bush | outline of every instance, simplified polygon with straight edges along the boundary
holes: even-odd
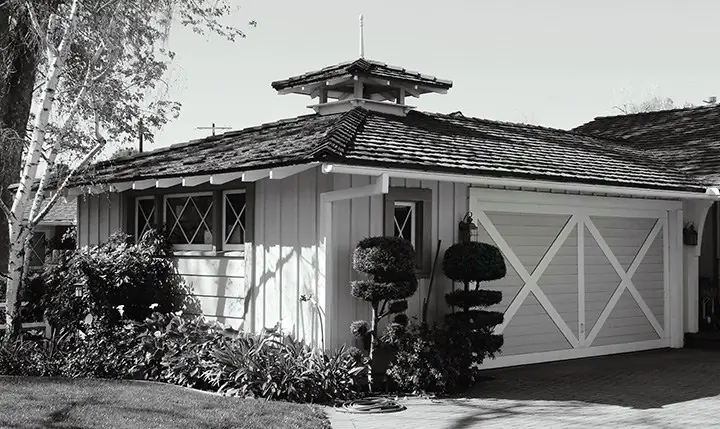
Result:
[[[113,326],[98,323],[86,326],[84,331],[64,331],[51,341],[38,338],[22,338],[9,346],[0,348],[0,375],[45,376],[62,376],[76,378],[146,379],[235,395],[303,402],[325,403],[350,399],[359,396],[359,380],[365,376],[366,363],[360,352],[342,348],[334,352],[324,352],[316,350],[302,342],[275,334],[245,334],[223,329],[219,324],[205,322],[202,317],[189,318],[155,313],[143,322],[125,320]]]
[[[397,349],[395,361],[391,363],[387,373],[401,391],[415,393],[433,392],[442,393],[456,391],[461,383],[457,351],[450,348],[449,334],[443,325],[435,325],[429,327],[411,323],[397,339]]]
[[[323,353],[289,337],[282,338],[275,334],[265,335],[242,335],[215,348],[212,353],[212,368],[204,376],[214,386],[218,386],[221,393],[246,397],[258,397],[295,402],[328,403],[351,399],[358,395],[360,381],[365,371],[364,359],[342,347],[335,352]]]
[[[80,327],[87,314],[91,314],[107,327],[119,323],[121,316],[136,321],[142,321],[152,313],[151,305],[156,304],[154,310],[163,313],[176,312],[184,306],[187,295],[182,278],[176,271],[171,246],[163,234],[153,230],[146,232],[137,243],[133,243],[131,237],[122,233],[113,234],[106,243],[84,249],[62,252],[58,258],[47,264],[43,273],[39,278],[45,285],[46,292],[42,301],[48,319],[53,326]],[[84,294],[78,298],[75,290],[82,286]],[[117,310],[120,305],[123,314]]]

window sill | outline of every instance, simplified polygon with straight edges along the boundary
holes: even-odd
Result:
[[[179,257],[193,257],[191,256],[200,257],[216,257],[241,258],[245,257],[245,250],[223,250],[219,251],[213,250],[177,250],[173,252],[174,256]]]

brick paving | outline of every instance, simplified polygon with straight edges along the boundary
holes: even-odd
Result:
[[[699,425],[706,427],[720,427],[720,352],[688,349],[654,351],[487,371],[489,379],[461,398],[447,398],[436,400],[412,398],[400,400],[408,409],[397,413],[374,415],[361,415],[341,413],[331,408],[327,409],[333,429],[387,429],[556,428],[618,427],[629,428],[684,428]]]

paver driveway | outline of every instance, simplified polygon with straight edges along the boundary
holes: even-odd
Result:
[[[590,427],[659,428],[720,427],[720,352],[686,349],[645,352],[488,371],[491,378],[465,397],[438,400],[410,399],[400,401],[409,408],[399,413],[375,415],[344,414],[332,409],[328,410],[333,429],[388,429],[547,428],[586,428]]]

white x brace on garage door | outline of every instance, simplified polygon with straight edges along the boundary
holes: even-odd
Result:
[[[484,363],[486,368],[675,346],[682,347],[682,244],[681,240],[682,218],[681,204],[675,201],[601,197],[470,188],[470,210],[478,227],[477,240],[497,245],[505,257],[508,273],[505,278],[489,283],[484,287],[503,291],[503,300],[496,309],[505,313],[505,322],[495,329],[506,337],[502,353],[497,359]]]

